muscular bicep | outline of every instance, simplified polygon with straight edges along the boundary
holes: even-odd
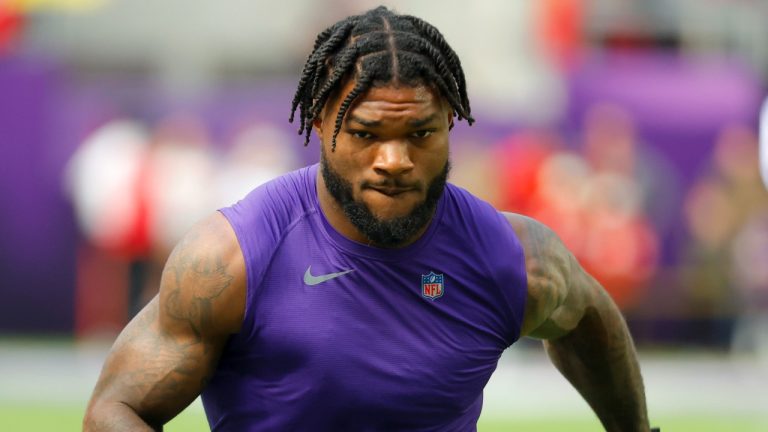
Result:
[[[94,394],[92,404],[120,403],[131,409],[149,425],[156,426],[164,424],[191,403],[201,391],[217,360],[216,355],[221,343],[217,341],[198,343],[192,338],[164,330],[160,324],[160,302],[157,296],[131,321],[118,338],[106,361]]]
[[[181,411],[201,392],[215,367],[221,350],[229,335],[238,331],[243,317],[245,289],[245,277],[242,256],[233,233],[223,216],[218,213],[193,229],[173,251],[163,272],[159,294],[129,323],[118,338],[109,354],[93,395],[86,420],[104,418],[91,412],[109,409],[109,405],[117,404],[133,410],[143,421],[152,426],[162,425]]]
[[[528,288],[526,307],[520,335],[544,339],[553,339],[568,333],[576,326],[583,316],[587,306],[591,303],[597,283],[587,274],[553,231],[544,225],[528,217],[509,214],[507,218],[519,237],[525,251]]]
[[[584,271],[574,257],[568,253],[566,275],[561,280],[559,276],[555,278],[557,282],[549,281],[534,283],[534,289],[529,289],[528,298],[531,304],[540,304],[538,308],[526,309],[526,315],[530,318],[523,323],[528,324],[526,336],[543,339],[554,339],[564,335],[575,329],[584,316],[589,306],[593,305],[602,292],[602,289],[596,281]]]

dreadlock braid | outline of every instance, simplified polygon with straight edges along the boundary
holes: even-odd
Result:
[[[464,118],[469,118],[468,113],[465,112],[461,106],[458,97],[451,90],[445,80],[444,77],[434,71],[433,69],[422,67],[422,72],[430,82],[435,82],[438,88],[446,97],[452,106],[459,106],[458,111],[457,111],[459,119]],[[406,58],[411,57],[417,58],[422,56],[418,54],[410,53],[401,53],[399,54]]]
[[[336,117],[332,146],[335,151],[336,140],[347,112],[357,98],[372,86],[385,86],[389,84],[426,85],[434,87],[446,100],[459,120],[464,119],[471,125],[474,121],[471,114],[464,73],[457,55],[435,27],[416,17],[396,14],[381,6],[363,14],[346,18],[324,30],[317,36],[312,53],[307,58],[292,103],[289,121],[293,122],[295,113],[298,108],[300,121],[298,133],[305,136],[305,146],[309,143],[313,122],[321,113],[327,102],[350,79],[355,81],[354,87],[343,99]]]
[[[442,79],[446,88],[451,87],[453,91],[449,92],[452,94],[458,90],[454,80],[455,78],[445,60],[439,51],[432,45],[421,37],[417,37],[410,43],[411,41],[403,46],[406,53],[417,52],[426,57],[437,67],[436,72]],[[456,109],[459,115],[459,119],[465,117],[465,113],[463,109]],[[463,101],[457,104],[463,108]],[[415,46],[410,46],[415,44]]]
[[[332,142],[332,151],[335,151],[336,143],[336,137],[338,134],[342,125],[343,119],[350,105],[357,96],[369,86],[371,80],[371,76],[364,73],[359,76],[355,86],[345,98],[340,107],[335,123],[335,127]]]
[[[323,72],[324,62],[327,61],[327,56],[330,51],[338,48],[338,45],[346,39],[356,20],[350,20],[335,24],[322,32],[318,35],[315,42],[313,51],[308,57],[301,77],[299,83],[298,89],[292,102],[291,116],[288,121],[293,122],[295,110],[298,106],[302,106],[301,112],[302,120],[298,134],[301,134],[303,129],[307,127],[307,120],[311,124],[312,119],[305,119],[304,114],[310,112],[303,107],[311,107],[313,100],[312,95],[316,92],[321,80],[320,78]],[[307,84],[310,80],[313,82],[312,91],[310,92],[301,91]]]
[[[337,23],[318,34],[314,44],[313,51],[309,54],[305,63],[310,65],[310,61],[314,58],[317,49],[338,27],[338,23]],[[313,77],[315,73],[315,69],[305,68],[299,82],[299,88],[303,87],[311,77]],[[293,122],[296,107],[298,106],[301,96],[300,92],[297,91],[292,102],[292,112],[289,121]],[[303,128],[304,124],[302,121],[301,127]],[[298,133],[301,134],[301,129]]]
[[[336,83],[343,75],[347,74],[352,67],[356,64],[357,58],[359,52],[356,44],[343,49],[339,56],[339,61],[334,66],[333,71],[320,89],[316,93],[316,99],[326,99],[328,95],[334,88]],[[310,114],[313,118],[320,114],[322,106],[318,105],[314,105]]]
[[[355,65],[355,59],[357,55],[357,50],[355,46],[352,46],[345,49],[341,55],[339,61],[335,66],[332,73],[321,88],[316,93],[316,100],[325,100],[334,87],[334,83],[342,76],[346,74],[351,67]],[[316,104],[308,109],[309,113],[309,117],[313,119],[317,117],[322,109],[322,105]],[[307,128],[307,136],[306,140],[308,140],[312,128]]]
[[[412,16],[403,16],[403,19],[411,23],[417,28],[421,35],[437,47],[447,58],[458,84],[462,102],[468,112],[470,111],[469,100],[466,91],[466,84],[464,72],[457,54],[447,43],[442,35],[437,28],[419,18]],[[471,117],[467,119],[470,125],[475,121]]]

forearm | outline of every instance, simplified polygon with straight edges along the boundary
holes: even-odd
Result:
[[[649,429],[643,383],[633,343],[623,318],[615,305],[601,289],[599,307],[592,307],[588,309],[574,330],[562,337],[544,342],[546,350],[553,363],[574,386],[590,405],[597,415],[607,431],[648,431]]]
[[[112,432],[135,431],[143,432],[158,431],[162,431],[162,426],[152,427],[140,417],[136,411],[126,404],[119,402],[104,402],[92,404],[85,416],[83,423],[83,431],[87,432],[108,431]]]

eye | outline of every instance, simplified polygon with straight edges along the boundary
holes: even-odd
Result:
[[[374,136],[370,133],[366,131],[349,131],[349,133],[354,137],[352,138],[367,140],[373,138]]]
[[[435,130],[431,130],[427,129],[428,130],[420,130],[412,134],[413,137],[423,139],[429,137],[434,131]]]

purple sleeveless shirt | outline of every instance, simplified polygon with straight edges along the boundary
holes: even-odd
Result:
[[[235,230],[247,267],[247,302],[242,330],[227,342],[215,373],[201,395],[211,430],[242,431],[474,431],[481,411],[483,390],[503,350],[518,339],[527,291],[523,249],[510,225],[498,211],[461,188],[448,184],[426,233],[414,243],[402,249],[381,249],[360,244],[343,236],[330,225],[320,209],[316,191],[317,164],[282,176],[256,189],[235,205],[221,210]]]

